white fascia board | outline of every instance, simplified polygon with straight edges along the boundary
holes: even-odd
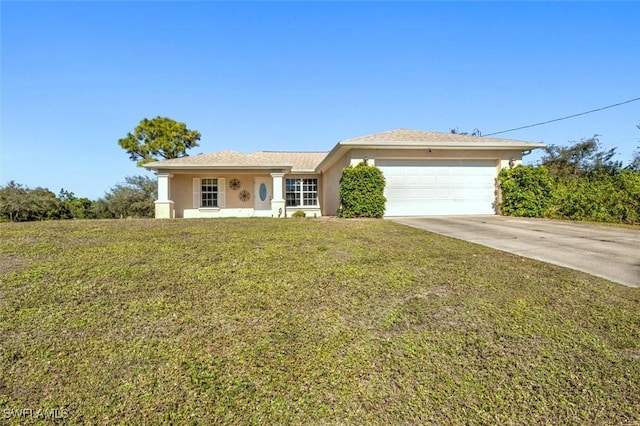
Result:
[[[316,172],[320,173],[331,167],[334,163],[351,149],[355,148],[362,149],[374,149],[378,150],[397,149],[421,149],[438,148],[454,150],[504,150],[525,151],[545,147],[545,143],[521,143],[517,144],[488,142],[474,142],[473,146],[468,143],[434,142],[395,142],[392,144],[383,142],[379,143],[363,142],[354,142],[344,141],[338,143],[321,162],[316,168]]]
[[[291,170],[292,165],[274,164],[247,165],[245,164],[171,164],[157,164],[150,163],[143,166],[152,170],[223,170],[233,169],[248,170],[271,170],[276,169]]]
[[[472,150],[497,149],[527,150],[547,146],[543,143],[524,143],[518,144],[487,142],[462,143],[442,142],[418,142],[411,141],[407,142],[394,142],[393,144],[385,143],[357,142],[351,142],[344,144],[344,146],[355,147],[362,149],[405,149],[428,148],[466,149]]]

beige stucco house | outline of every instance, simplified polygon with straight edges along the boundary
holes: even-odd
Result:
[[[243,216],[288,217],[300,210],[311,216],[336,215],[340,204],[339,181],[343,168],[365,161],[381,169],[386,179],[385,195],[387,199],[386,216],[430,215],[495,214],[498,197],[496,178],[500,169],[521,164],[523,155],[545,144],[505,139],[400,129],[341,141],[328,152],[280,152],[264,151],[247,154],[225,151],[148,163],[145,167],[156,172],[158,181],[158,199],[156,203],[156,218],[186,218]]]

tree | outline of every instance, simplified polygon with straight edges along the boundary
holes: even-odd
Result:
[[[640,148],[633,153],[633,156],[631,161],[627,168],[629,170],[637,172],[640,172]]]
[[[62,204],[53,192],[46,188],[37,187],[30,191],[29,197],[30,205],[30,215],[29,220],[36,220],[59,219],[62,211]]]
[[[5,187],[0,187],[0,218],[9,220],[14,222],[52,219],[60,219],[63,210],[62,204],[53,192],[45,188],[39,187],[32,189],[24,186],[11,180]]]
[[[636,150],[633,154],[633,156],[630,163],[626,168],[631,171],[640,172],[640,146],[638,146]],[[640,129],[640,124],[639,124],[635,126],[639,129]]]
[[[169,118],[159,116],[151,120],[144,118],[135,129],[133,133],[128,133],[126,137],[118,140],[118,144],[127,151],[131,160],[136,161],[138,166],[162,159],[169,159],[187,156],[187,150],[198,146],[201,135],[198,131],[187,129],[186,124],[175,121]]]
[[[105,199],[101,198],[92,202],[91,209],[90,213],[92,218],[101,219],[111,219],[115,217],[109,210],[108,204]]]
[[[155,201],[157,197],[156,183],[154,179],[144,176],[129,176],[125,178],[126,183],[117,185],[111,189],[111,192],[106,194],[103,200],[98,200],[95,213],[97,217],[104,217],[105,213],[102,209],[105,205],[111,217],[115,218],[132,217],[153,217],[155,212]]]
[[[81,198],[77,198],[72,192],[61,189],[58,198],[62,205],[62,210],[60,216],[61,219],[84,219],[95,218],[92,209],[92,201],[85,197]]]
[[[28,188],[12,180],[5,186],[0,188],[0,217],[12,221],[23,221],[28,220],[29,203],[28,196]]]
[[[544,148],[545,153],[541,159],[541,164],[547,167],[554,177],[567,177],[594,176],[600,174],[616,174],[620,172],[622,168],[622,163],[612,159],[616,154],[616,147],[608,150],[603,150],[599,141],[598,135],[594,135],[593,137],[576,142],[567,147],[560,146],[552,144]]]

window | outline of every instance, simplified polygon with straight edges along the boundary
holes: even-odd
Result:
[[[285,182],[286,206],[291,207],[316,206],[318,205],[318,182],[317,178],[288,178]]]
[[[193,208],[225,208],[225,178],[193,178]]]
[[[217,179],[203,178],[201,181],[201,207],[218,207],[218,184]]]

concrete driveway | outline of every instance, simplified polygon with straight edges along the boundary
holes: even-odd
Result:
[[[578,270],[632,287],[640,287],[640,230],[542,219],[488,216],[439,216],[417,217],[395,217],[389,219],[395,222],[475,243],[522,256]]]

